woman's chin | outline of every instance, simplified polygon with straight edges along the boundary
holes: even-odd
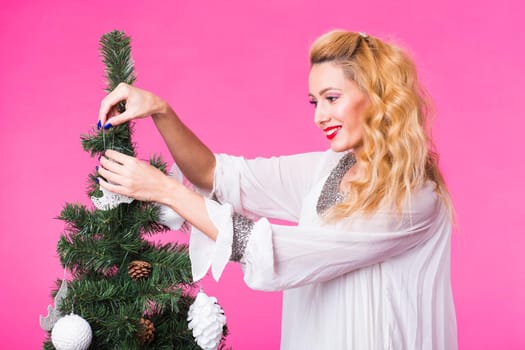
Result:
[[[347,145],[342,145],[335,142],[332,142],[330,145],[330,149],[335,152],[343,152],[348,150],[352,147],[348,147]]]
[[[362,140],[355,141],[351,140],[338,140],[336,139],[330,142],[330,149],[335,152],[343,152],[348,151],[353,149],[354,151],[362,146]]]

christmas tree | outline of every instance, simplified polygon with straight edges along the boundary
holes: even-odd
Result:
[[[43,344],[44,349],[155,349],[200,349],[188,327],[188,311],[195,298],[195,286],[192,282],[190,262],[186,245],[176,244],[160,244],[147,241],[146,237],[169,229],[160,223],[159,206],[154,203],[142,202],[101,190],[97,182],[96,168],[88,177],[88,194],[97,208],[93,208],[80,204],[66,204],[58,217],[66,223],[65,231],[59,240],[57,249],[61,264],[71,275],[70,280],[58,280],[54,291],[56,307],[44,321],[47,325],[50,337]],[[131,85],[135,80],[134,68],[131,56],[130,38],[118,30],[104,34],[100,41],[101,52],[106,69],[107,91],[112,91],[121,81]],[[95,130],[81,137],[83,148],[93,157],[98,157],[107,149],[113,149],[132,156],[136,155],[132,137],[132,125],[126,123],[107,130]],[[166,164],[154,155],[149,163],[166,173]],[[69,339],[55,340],[55,330],[60,322],[67,324],[60,329]],[[78,344],[74,344],[75,331],[82,333],[77,337],[86,337]],[[125,102],[117,106],[122,113],[125,109]],[[226,335],[226,326],[220,330],[222,336]],[[77,317],[65,316],[72,313]],[[58,346],[58,342],[66,344]]]

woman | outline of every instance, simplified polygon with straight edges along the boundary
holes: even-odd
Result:
[[[101,159],[100,184],[106,189],[142,200],[154,201],[169,206],[211,240],[197,240],[189,250],[207,252],[191,262],[207,269],[211,266],[214,275],[217,279],[228,259],[242,262],[246,283],[256,290],[284,290],[281,349],[457,349],[455,314],[450,284],[450,259],[451,205],[426,128],[426,106],[413,63],[401,49],[363,33],[335,31],[321,36],[311,47],[309,81],[310,101],[315,107],[315,122],[330,142],[329,151],[253,160],[214,154],[183,124],[167,103],[151,93],[123,84],[102,100],[98,125],[110,126],[151,115],[178,166],[193,184],[211,195],[204,197],[145,163],[111,150]],[[266,217],[298,222],[298,226],[271,225]],[[113,106],[126,100],[126,112],[115,116]]]

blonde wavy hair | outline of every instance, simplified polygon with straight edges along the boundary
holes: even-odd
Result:
[[[358,211],[365,214],[374,212],[380,204],[395,205],[400,215],[405,198],[409,199],[412,192],[428,180],[435,182],[435,192],[441,197],[452,215],[452,207],[448,191],[438,165],[438,156],[432,141],[429,119],[433,116],[430,99],[418,80],[415,64],[401,48],[365,34],[336,30],[327,33],[318,38],[310,48],[310,62],[311,66],[325,62],[332,62],[341,67],[347,78],[355,82],[369,97],[370,105],[363,117],[363,145],[356,150],[355,155],[363,176],[351,182],[347,199],[327,212],[326,218],[336,220],[350,215]]]

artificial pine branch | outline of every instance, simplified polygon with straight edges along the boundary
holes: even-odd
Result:
[[[95,133],[85,134],[81,135],[81,142],[84,150],[90,152],[92,157],[103,152],[107,149],[113,149],[125,154],[132,156],[135,156],[135,147],[131,140],[133,131],[131,123],[126,123],[111,128],[108,130],[101,129]]]
[[[100,51],[105,67],[105,71],[107,83],[106,92],[111,92],[122,82],[130,85],[134,83],[135,79],[134,64],[131,55],[131,51],[130,38],[121,31],[114,30],[108,33],[104,34],[100,40]],[[120,152],[128,155],[135,156],[134,146],[131,140],[132,132],[132,126],[128,123],[127,123],[110,128],[109,130],[101,129],[95,134],[82,135],[82,144],[85,150],[90,152],[92,156],[103,153],[106,149],[114,149]],[[118,106],[120,114],[125,111],[125,103],[123,100]]]
[[[131,51],[130,38],[123,32],[115,30],[108,33],[104,34],[100,40],[101,53],[103,61],[105,65],[105,71],[108,83],[107,92],[111,92],[113,90],[122,82],[132,85],[136,79],[134,69],[134,64],[131,55]]]
[[[167,164],[163,161],[159,155],[152,155],[150,159],[150,164],[155,167],[161,170],[163,173],[167,173]]]

